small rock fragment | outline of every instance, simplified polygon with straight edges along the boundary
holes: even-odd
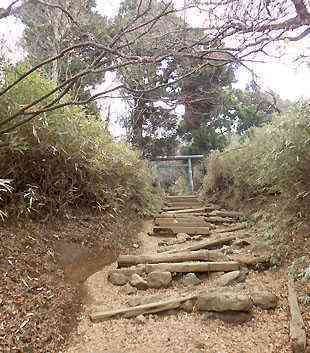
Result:
[[[201,280],[197,277],[195,273],[189,273],[184,276],[183,277],[182,282],[184,286],[195,286],[201,283]]]
[[[277,306],[278,302],[278,297],[272,293],[267,291],[257,291],[250,294],[252,300],[254,304],[254,305],[266,310],[275,308]]]
[[[135,243],[134,242],[133,246],[136,250],[137,249],[139,248],[139,244]]]
[[[133,274],[130,281],[130,284],[138,289],[144,290],[148,288],[148,284],[147,283],[141,276],[137,274]]]
[[[251,242],[247,239],[239,239],[235,241],[234,241],[232,245],[237,247],[240,248],[241,248],[251,245]]]
[[[168,286],[172,280],[172,276],[170,272],[164,271],[155,271],[150,273],[149,273],[147,277],[147,283],[149,288],[164,288]]]
[[[239,271],[234,271],[228,272],[220,276],[216,281],[216,285],[221,286],[221,287],[228,286],[236,282],[242,279],[240,279],[242,272],[238,270]]]
[[[132,286],[128,283],[126,284],[122,287],[122,293],[126,295],[132,295],[137,293],[137,288],[136,288]]]
[[[145,316],[141,314],[142,315],[138,315],[135,319],[136,322],[140,324],[145,324],[146,320]]]
[[[180,308],[184,310],[184,311],[188,313],[192,313],[194,308],[195,303],[194,300],[188,300],[183,303],[182,304]]]

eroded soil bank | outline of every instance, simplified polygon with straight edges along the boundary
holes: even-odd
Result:
[[[131,214],[124,214],[114,219],[103,217],[73,217],[69,220],[48,224],[29,222],[25,224],[6,226],[0,227],[0,351],[12,353],[18,352],[33,353],[59,352],[63,350],[70,334],[74,334],[78,324],[78,318],[85,300],[85,292],[82,285],[87,278],[115,260],[120,251],[131,248],[135,238],[141,226],[141,221]]]

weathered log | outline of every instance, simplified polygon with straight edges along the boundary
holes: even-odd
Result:
[[[196,235],[194,234],[200,234],[209,235],[210,233],[210,228],[206,227],[196,227],[176,226],[172,226],[162,227],[157,226],[153,227],[153,235],[169,234],[174,234],[183,233]]]
[[[167,196],[166,199],[167,201],[172,202],[177,202],[190,201],[194,200],[195,201],[198,199],[197,196],[193,195],[185,195],[181,196]]]
[[[173,210],[167,211],[166,210],[166,214],[175,214],[192,213],[200,213],[206,211],[207,208],[206,207],[202,207],[202,208],[183,209],[172,211]]]
[[[189,251],[194,251],[204,249],[211,249],[222,246],[223,245],[229,244],[235,240],[237,236],[228,236],[230,237],[225,237],[217,239],[209,240],[205,240],[198,242],[198,243],[187,246],[180,249],[176,249],[167,251],[167,253],[175,253]]]
[[[185,243],[187,239],[185,237],[183,238],[170,238],[163,240],[159,240],[158,242],[158,246],[163,247],[170,246],[178,244]],[[159,250],[158,252],[160,252]]]
[[[138,306],[134,307],[126,308],[115,310],[99,312],[91,314],[90,318],[92,322],[98,322],[106,320],[111,318],[115,318],[120,317],[129,318],[144,314],[155,313],[173,309],[179,308],[183,302],[197,298],[197,295],[190,295],[186,296],[177,298],[171,298],[166,300]]]
[[[157,254],[135,255],[120,255],[117,261],[118,263],[118,267],[129,267],[133,265],[141,264],[145,264],[150,263],[148,264],[169,263],[177,263],[191,261],[216,261],[223,258],[223,254],[220,252],[211,252],[207,250],[202,250],[198,251],[186,252],[167,254]]]
[[[172,212],[181,210],[190,209],[200,208],[203,206],[200,204],[186,204],[188,205],[183,204],[183,205],[168,206],[164,206],[162,209],[162,211],[167,212]]]
[[[270,255],[255,256],[251,254],[234,254],[236,255],[231,255],[228,257],[232,260],[237,262],[242,265],[249,267],[254,267],[258,265],[260,265],[269,266],[270,262]]]
[[[208,214],[211,216],[230,217],[231,218],[239,219],[245,216],[240,212],[234,211],[229,211],[215,210],[211,212]]]
[[[173,263],[145,264],[146,273],[157,271],[164,271],[180,273],[203,272],[226,272],[238,270],[240,266],[237,262],[230,261],[232,262],[191,262]]]
[[[306,335],[304,322],[301,314],[296,293],[294,286],[294,282],[293,278],[289,274],[288,283],[288,300],[290,311],[290,341],[293,353],[304,353],[306,350]]]
[[[204,219],[196,219],[178,218],[158,218],[154,220],[154,225],[162,227],[174,225],[172,226],[181,226],[200,227],[205,227],[209,225],[211,223],[207,223]]]
[[[179,214],[171,213],[161,213],[154,216],[155,220],[157,218],[162,218],[175,219],[182,218],[186,217],[186,218],[190,217],[195,218],[199,217],[200,219],[204,220],[204,216],[208,215],[205,213],[199,212],[201,213],[183,213]]]
[[[235,231],[242,230],[246,228],[247,228],[247,224],[245,223],[241,223],[239,224],[225,228],[221,229],[217,229],[212,232],[217,234],[221,233],[231,232]]]
[[[235,223],[236,221],[235,219],[229,218],[225,217],[227,218],[216,216],[206,216],[205,219],[207,222],[218,223]]]

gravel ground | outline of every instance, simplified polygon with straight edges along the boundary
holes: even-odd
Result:
[[[251,271],[246,279],[246,288],[255,289],[268,289],[280,297],[278,309],[269,311],[253,310],[254,318],[249,322],[240,325],[228,324],[218,320],[210,321],[202,321],[202,315],[198,313],[188,314],[184,312],[179,312],[175,315],[148,315],[144,323],[140,323],[135,319],[117,319],[94,324],[90,322],[88,315],[95,307],[104,310],[126,306],[126,300],[130,297],[122,293],[122,288],[111,285],[107,280],[107,273],[112,268],[116,268],[114,264],[91,276],[85,283],[88,294],[88,300],[81,317],[77,332],[71,339],[67,353],[168,353],[282,353],[290,352],[288,337],[288,329],[285,273],[281,271],[275,272],[268,271],[259,273]],[[171,295],[177,295],[188,291],[177,279],[169,289],[139,291],[138,295],[160,294]],[[145,234],[140,241],[140,252],[149,252],[153,250],[155,245],[154,240]],[[212,285],[212,278],[206,278],[195,290],[202,290]],[[146,227],[150,226],[149,222]]]

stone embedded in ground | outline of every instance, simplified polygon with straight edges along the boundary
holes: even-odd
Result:
[[[144,305],[159,302],[160,302],[166,299],[162,296],[158,295],[151,295],[149,296],[136,296],[132,297],[127,300],[127,304],[131,307],[142,305]]]
[[[131,277],[130,282],[130,284],[138,289],[144,290],[148,288],[148,284],[147,283],[141,276],[137,274],[133,274]]]
[[[177,233],[176,238],[179,240],[183,240],[185,241],[191,237],[187,234],[185,233]]]
[[[147,277],[147,283],[149,288],[164,288],[168,286],[171,282],[172,280],[172,276],[170,272],[164,271],[163,272],[159,271],[156,271],[149,273]]]
[[[139,244],[135,243],[134,242],[133,246],[136,250],[137,249],[140,247]]]
[[[145,324],[146,320],[145,316],[143,315],[138,315],[135,319],[136,322],[140,324]]]
[[[184,275],[182,279],[182,282],[184,286],[195,286],[201,283],[201,280],[197,277],[195,273],[189,273],[185,275]]]
[[[128,283],[124,285],[121,290],[123,294],[128,295],[132,295],[137,293],[137,288],[136,288],[132,286]]]
[[[128,283],[129,279],[127,275],[120,271],[116,271],[111,271],[108,275],[108,280],[113,284],[118,286],[122,286]]]
[[[192,313],[195,305],[195,300],[188,300],[183,303],[181,303],[183,304],[179,307],[183,310],[188,313]]]
[[[198,295],[197,306],[199,310],[204,311],[217,311],[221,312],[228,311],[244,311],[246,312],[250,310],[252,306],[251,298],[247,295],[242,293],[230,290],[218,288],[215,290],[207,291]]]
[[[242,324],[249,321],[253,319],[253,316],[251,312],[232,311],[220,312],[209,311],[204,314],[202,318],[203,321],[214,320],[219,320],[223,321],[227,323],[238,324]]]
[[[254,305],[259,307],[262,309],[266,309],[266,310],[275,308],[277,306],[278,302],[278,297],[272,293],[267,291],[255,291],[257,292],[252,292],[250,295]]]
[[[111,270],[108,275],[108,279],[112,284],[117,285],[119,286],[124,285],[130,281],[133,274],[138,274],[140,275],[144,273],[144,271],[145,267],[133,266],[132,267],[119,269]]]
[[[239,271],[234,271],[228,272],[220,276],[216,281],[216,285],[223,287],[226,286],[232,285],[232,284],[242,280],[241,276],[242,277],[244,278],[242,271],[238,270]]]

